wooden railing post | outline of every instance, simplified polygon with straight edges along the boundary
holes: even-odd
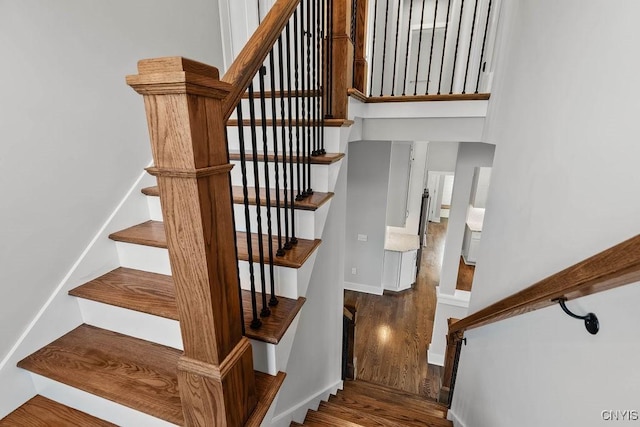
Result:
[[[357,0],[357,10],[353,12],[355,15],[355,39],[353,40],[354,46],[354,64],[353,87],[362,93],[366,93],[368,66],[365,55],[368,19],[368,0]]]
[[[347,92],[353,81],[353,72],[354,50],[353,42],[350,34],[351,26],[352,0],[333,0],[332,59],[330,60],[332,77],[331,79],[332,87],[328,89],[331,90],[331,111],[333,118],[342,119],[348,119],[348,97]]]
[[[447,334],[447,345],[445,355],[445,362],[442,383],[438,400],[442,403],[449,404],[451,396],[451,390],[455,373],[454,371],[457,365],[456,357],[459,355],[458,348],[463,338],[463,334],[460,333]],[[449,318],[448,323],[449,327],[460,319]]]
[[[220,81],[217,68],[179,57],[140,60],[137,75],[127,77],[127,83],[144,96],[145,105],[155,166],[148,171],[157,177],[173,278],[175,283],[184,353],[178,364],[179,389],[187,426],[241,426],[248,418],[257,402],[250,342],[243,336],[241,305],[240,301],[230,187],[230,173],[225,136],[224,99],[231,91],[230,85]]]

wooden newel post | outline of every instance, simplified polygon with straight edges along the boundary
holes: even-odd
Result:
[[[333,118],[342,119],[348,119],[348,98],[347,91],[351,87],[353,80],[353,71],[354,49],[350,34],[352,6],[352,0],[333,0],[332,56],[332,78],[331,97],[332,105],[331,110]]]
[[[230,91],[230,85],[219,80],[219,74],[216,68],[179,57],[140,60],[137,75],[127,77],[127,83],[144,97],[155,167],[148,171],[157,177],[173,278],[175,283],[184,353],[178,364],[178,379],[186,426],[241,426],[248,418],[257,402],[250,342],[242,333],[242,317],[240,301],[230,187],[230,166],[227,155],[223,101]]]
[[[365,55],[366,51],[366,45],[368,14],[368,0],[357,0],[357,10],[352,13],[356,13],[355,22],[355,36],[353,41],[354,45],[354,64],[353,87],[364,94],[366,93],[367,83],[368,66]]]

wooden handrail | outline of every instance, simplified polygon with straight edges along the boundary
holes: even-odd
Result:
[[[465,331],[556,304],[553,300],[562,297],[570,300],[640,281],[640,234],[636,236],[542,280],[533,285],[495,303],[451,325],[449,329],[449,335],[461,333]]]
[[[640,235],[631,238],[544,279],[467,317],[454,322],[450,319],[447,338],[447,352],[439,401],[451,404],[456,373],[457,359],[461,342],[466,331],[556,304],[559,297],[569,300],[593,294],[640,281]]]
[[[262,66],[264,61],[289,21],[300,0],[278,0],[271,8],[267,15],[224,75],[220,80],[231,85],[232,89],[223,102],[223,111],[225,120],[229,118],[242,98],[244,93],[254,77]]]

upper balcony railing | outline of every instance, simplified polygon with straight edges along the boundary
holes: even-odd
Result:
[[[489,66],[497,21],[495,0],[352,0],[356,14],[352,20],[351,31],[355,47],[355,58],[353,87],[370,98],[381,97],[385,100],[401,100],[391,98],[436,99],[445,99],[442,95],[464,95],[468,98],[487,98],[490,87]]]

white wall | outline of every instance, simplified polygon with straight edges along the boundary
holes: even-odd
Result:
[[[458,152],[458,142],[443,142],[433,141],[428,143],[427,162],[427,170],[432,171],[440,171],[453,172],[455,171]]]
[[[603,7],[603,2],[541,0],[534,2],[506,2],[503,17],[508,29],[503,35],[491,102],[486,142],[495,142],[497,147],[482,238],[482,249],[475,275],[470,311],[475,311],[610,246],[638,234],[640,211],[638,160],[640,156],[639,86],[632,84],[640,67],[640,56],[629,53],[640,43],[639,2],[620,1],[613,7]],[[639,283],[570,302],[570,307],[581,314],[592,310],[600,318],[601,330],[595,337],[587,333],[580,321],[569,318],[556,306],[467,332],[468,345],[463,348],[452,410],[461,425],[480,427],[596,426],[612,424],[601,419],[601,410],[639,409],[640,373],[636,366],[640,345]]]
[[[391,147],[391,151],[389,171],[388,191],[386,211],[386,225],[403,228],[405,227],[408,213],[409,189],[413,163],[411,155],[413,150],[413,143],[404,141],[393,141]]]
[[[151,159],[142,98],[125,84],[124,75],[135,73],[137,60],[147,57],[181,55],[220,65],[222,60],[217,1],[193,0],[178,3],[169,0],[101,1],[64,0],[56,1],[0,1],[0,55],[5,66],[0,67],[0,80],[4,82],[0,104],[0,134],[3,142],[0,157],[0,192],[2,199],[0,220],[0,361],[6,355]]]
[[[389,166],[391,151],[391,141],[357,141],[349,143],[348,166],[346,241],[346,261],[344,267],[345,288],[349,289],[382,294],[382,277],[386,221],[387,190],[389,175]],[[366,241],[358,241],[358,234],[368,236]],[[352,268],[356,268],[356,274],[352,274]]]

